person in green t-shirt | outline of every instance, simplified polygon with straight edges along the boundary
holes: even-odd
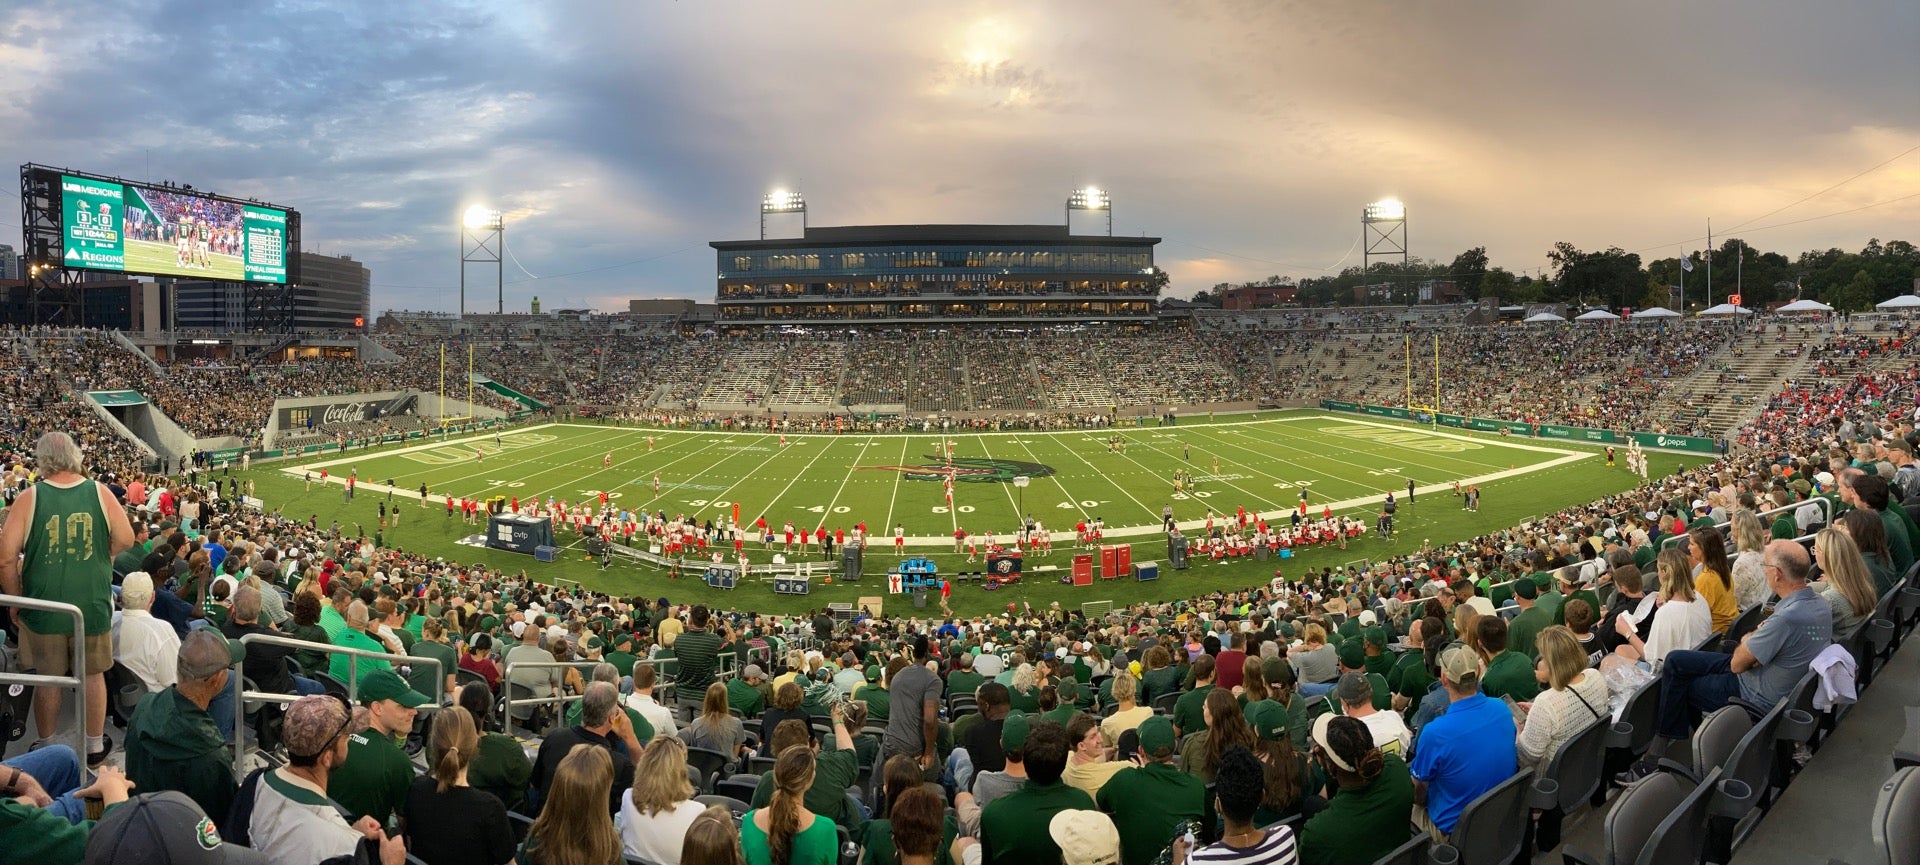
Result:
[[[863,818],[859,809],[847,794],[847,788],[853,786],[858,777],[859,759],[854,741],[840,718],[840,704],[835,703],[831,719],[834,735],[833,749],[823,749],[809,729],[790,719],[774,731],[762,731],[768,737],[772,752],[777,755],[790,747],[804,744],[814,752],[814,778],[804,795],[804,804],[808,810],[850,830],[857,829]],[[776,786],[774,772],[763,773],[750,804],[757,809],[771,803]]]
[[[877,665],[869,665],[864,672],[866,683],[854,691],[852,699],[866,703],[868,719],[875,721],[884,722],[888,720],[890,712],[890,694],[886,688],[882,668]],[[906,662],[896,658],[894,663],[898,663],[898,668],[904,668]]]
[[[1514,587],[1514,598],[1521,611],[1508,622],[1508,644],[1513,651],[1531,657],[1535,656],[1534,640],[1538,633],[1553,624],[1551,612],[1537,604],[1538,588],[1529,580],[1517,581]]]
[[[402,746],[406,735],[412,729],[417,710],[429,702],[425,696],[409,689],[399,675],[388,668],[364,673],[359,686],[360,701],[368,708],[369,728],[349,736],[346,761],[329,776],[327,793],[346,813],[351,822],[370,815],[384,828],[396,818],[404,820],[408,793],[415,777],[412,763]]]
[[[369,634],[369,621],[367,607],[362,601],[356,599],[349,604],[344,619],[346,626],[334,636],[333,645],[380,654],[395,654],[395,648],[379,641]],[[391,670],[391,663],[378,657],[362,657],[354,658],[344,653],[335,653],[330,656],[328,672],[334,679],[343,683],[352,679],[351,671],[356,670],[361,677],[371,670]]]
[[[621,672],[623,679],[629,677],[637,657],[631,650],[633,646],[633,636],[629,633],[621,632],[613,635],[610,639],[611,650],[606,653],[605,660]],[[630,680],[623,689],[623,694],[630,689]]]
[[[727,692],[729,708],[740,712],[743,717],[754,718],[760,715],[765,706],[765,699],[760,687],[765,678],[765,671],[757,664],[748,664],[739,676],[729,679],[727,683]]]
[[[1524,654],[1508,650],[1508,624],[1498,616],[1482,616],[1474,626],[1484,664],[1481,686],[1482,693],[1491,698],[1511,697],[1516,702],[1531,701],[1540,690],[1533,661]]]
[[[1326,807],[1304,823],[1299,834],[1299,860],[1302,865],[1341,865],[1378,860],[1405,842],[1414,800],[1413,782],[1405,762],[1398,755],[1384,755],[1373,744],[1371,732],[1364,722],[1342,716],[1323,716],[1313,727],[1310,759],[1317,772],[1327,777],[1334,791]]]
[[[487,720],[496,709],[490,688],[482,682],[470,682],[462,686],[458,694],[458,703],[476,719],[483,731],[474,757],[467,769],[468,782],[474,788],[495,796],[510,810],[515,808],[524,800],[533,772],[533,764],[523,745],[515,738],[491,729]]]
[[[105,737],[106,697],[104,673],[112,666],[112,557],[132,546],[133,534],[124,510],[108,487],[84,477],[81,450],[65,432],[45,432],[35,444],[36,468],[42,479],[16,495],[0,535],[0,593],[71,604],[81,608],[83,634],[73,634],[74,622],[67,614],[38,610],[18,610],[20,667],[46,675],[85,674],[88,691],[85,724],[90,766],[105,760],[111,748]],[[44,686],[34,691],[35,729],[41,742],[52,737],[65,691]],[[70,671],[75,639],[83,644],[85,670]]]
[[[1045,721],[1033,721],[1022,747],[1027,782],[1017,789],[992,800],[981,812],[979,833],[983,865],[1025,865],[1061,861],[1061,850],[1050,834],[1050,823],[1057,813],[1067,810],[1094,810],[1094,800],[1085,793],[1060,781],[1068,760],[1069,747],[1066,732],[1060,725]]]
[[[1203,654],[1193,664],[1195,687],[1177,698],[1172,719],[1178,735],[1182,736],[1205,728],[1203,713],[1207,693],[1214,688],[1215,669],[1213,656]]]
[[[446,638],[444,622],[438,618],[423,619],[421,639],[413,645],[411,655],[432,658],[441,662],[437,672],[431,664],[414,664],[408,680],[410,688],[438,702],[440,697],[453,694],[456,688],[456,672],[458,668],[458,652]]]
[[[962,694],[970,696],[974,695],[980,685],[987,678],[974,670],[974,652],[969,651],[959,656],[959,669],[948,674],[945,692],[950,695]]]
[[[1172,763],[1176,740],[1170,720],[1157,715],[1142,722],[1138,728],[1141,767],[1120,770],[1100,788],[1094,800],[1100,809],[1112,816],[1121,836],[1122,865],[1148,865],[1170,845],[1179,827],[1188,822],[1202,820],[1206,810],[1206,787],[1198,777],[1175,768]]]

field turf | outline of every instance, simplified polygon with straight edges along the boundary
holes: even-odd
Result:
[[[208,252],[209,268],[180,267],[175,246],[171,243],[128,239],[124,244],[124,270],[129,273],[169,273],[194,278],[240,281],[244,279],[244,268],[241,256]]]
[[[1014,601],[1076,603],[1170,598],[1267,582],[1277,567],[1290,576],[1318,567],[1389,556],[1514,525],[1530,517],[1633,487],[1635,481],[1623,467],[1606,468],[1597,449],[1557,440],[1512,439],[1304,410],[1116,430],[952,435],[956,480],[952,508],[945,503],[941,435],[816,435],[708,432],[554,423],[424,444],[323,455],[253,469],[267,508],[375,534],[378,503],[390,495],[403,517],[383,533],[385,543],[455,561],[477,561],[551,581],[559,577],[621,594],[696,598],[759,611],[797,611],[886,592],[883,572],[895,561],[891,526],[905,525],[909,555],[935,558],[942,573],[980,569],[952,552],[955,528],[1008,540],[1023,509],[1056,533],[1069,533],[1078,519],[1104,518],[1108,543],[1134,543],[1133,559],[1161,562],[1158,582],[1098,581],[1091,588],[1057,585],[1059,572],[1033,572],[1041,565],[1069,566],[1075,545],[1070,535],[1056,534],[1053,555],[1029,557],[1023,584],[991,593],[974,584],[954,586],[954,609],[962,614],[986,612]],[[848,528],[864,520],[871,536],[860,585],[824,585],[817,577],[810,597],[778,596],[756,579],[731,592],[709,588],[691,577],[671,582],[658,568],[623,562],[604,572],[586,560],[573,531],[555,527],[567,554],[556,563],[458,544],[484,528],[445,517],[442,495],[594,501],[602,490],[620,507],[718,520],[738,507],[742,521]],[[1284,523],[1305,489],[1313,517],[1325,507],[1371,522],[1388,490],[1401,497],[1395,539],[1359,538],[1348,546],[1303,549],[1289,560],[1203,562],[1184,572],[1167,569],[1160,509],[1169,504],[1190,536],[1211,512],[1230,517],[1239,506]],[[1454,481],[1481,486],[1481,510],[1467,513],[1451,492]],[[1697,458],[1649,454],[1656,474]],[[344,504],[340,481],[352,470],[361,484],[353,502]],[[755,540],[746,545],[752,561],[765,563],[772,556]],[[1193,475],[1191,492],[1174,492],[1175,471]],[[325,468],[330,484],[302,480]],[[418,507],[421,483],[430,489],[427,509]],[[1418,489],[1410,506],[1405,495],[1409,479]],[[1125,440],[1124,451],[1109,448],[1113,435]],[[1010,481],[1017,475],[1031,479],[1024,490]]]

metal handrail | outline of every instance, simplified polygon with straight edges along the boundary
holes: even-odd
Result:
[[[563,704],[583,699],[584,694],[574,695],[557,694],[547,697],[533,697],[517,700],[513,699],[509,688],[514,684],[510,678],[514,668],[527,669],[566,669],[573,668],[590,670],[602,663],[608,663],[602,660],[554,661],[537,662],[529,661],[516,663],[509,660],[503,664],[501,676],[501,702],[504,725],[513,723],[512,709],[516,706],[536,706],[554,704]],[[653,663],[653,659],[637,659],[642,662]]]
[[[21,596],[0,594],[0,606],[12,607],[17,610],[28,609],[70,614],[74,621],[71,643],[70,674],[64,677],[32,673],[0,672],[0,685],[27,685],[35,687],[73,688],[75,692],[74,704],[77,723],[76,729],[83,742],[82,750],[84,755],[86,734],[85,639],[86,635],[84,613],[76,605]]]
[[[394,655],[382,652],[312,642],[291,637],[271,634],[249,633],[239,639],[243,646],[260,645],[280,646],[337,655],[347,655],[349,660],[348,697],[350,703],[357,702],[358,679],[357,662],[360,657],[377,657],[397,665],[431,664],[436,671],[436,681],[442,681],[446,674],[439,659],[418,656]],[[299,695],[247,690],[241,687],[234,703],[234,725],[236,746],[233,750],[233,771],[235,777],[245,777],[245,749],[238,746],[240,739],[238,732],[244,729],[246,705],[249,701],[287,704],[299,699]],[[244,678],[243,661],[230,666],[231,676]],[[424,711],[438,710],[437,702],[421,707]]]
[[[1831,525],[1833,518],[1833,504],[1831,500],[1820,496],[1814,496],[1802,501],[1755,512],[1755,516],[1762,519],[1785,512],[1794,511],[1809,504],[1816,505],[1822,512],[1823,517],[1822,524]],[[1685,537],[1685,533],[1666,536],[1661,540],[1660,549],[1665,549],[1676,544]],[[1715,521],[1711,526],[1714,530],[1730,530],[1731,515],[1727,521]]]

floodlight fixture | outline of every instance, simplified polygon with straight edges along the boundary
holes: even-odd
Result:
[[[807,224],[807,204],[801,192],[777,189],[763,196],[760,219],[761,239],[766,240],[767,215],[800,213],[803,235]]]
[[[464,227],[470,230],[484,230],[496,228],[501,222],[501,212],[481,205],[475,204],[466,209],[462,216],[462,222]]]
[[[763,199],[762,212],[767,213],[776,213],[799,212],[804,211],[806,206],[802,193],[776,190],[767,194]]]
[[[1066,224],[1071,234],[1072,222],[1072,213],[1077,210],[1084,211],[1101,211],[1105,213],[1107,225],[1107,235],[1112,237],[1113,225],[1111,199],[1108,192],[1097,187],[1089,186],[1071,191],[1065,206]]]
[[[1068,207],[1079,210],[1094,210],[1107,209],[1110,203],[1109,195],[1098,187],[1091,187],[1075,190],[1071,193]]]
[[[1396,198],[1387,198],[1368,204],[1365,209],[1364,218],[1369,221],[1387,221],[1404,220],[1406,215],[1405,205]]]

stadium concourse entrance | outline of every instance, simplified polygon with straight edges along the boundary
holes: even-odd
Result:
[[[147,457],[144,468],[150,471],[159,470],[181,457],[196,452],[196,441],[140,393],[132,390],[86,392],[87,402],[108,426],[139,447]]]

